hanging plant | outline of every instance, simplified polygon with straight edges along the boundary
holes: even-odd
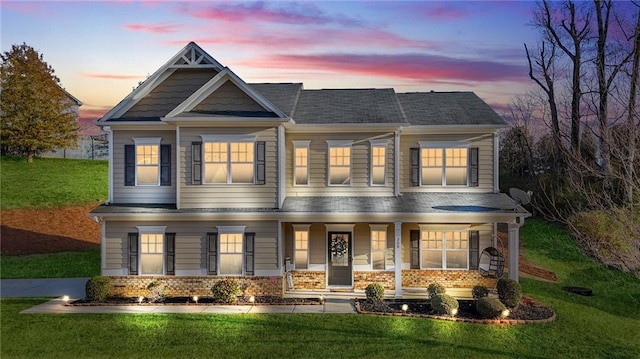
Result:
[[[343,235],[338,235],[334,237],[333,237],[331,241],[331,251],[333,255],[338,257],[342,257],[347,254],[348,249],[347,246],[347,242]]]

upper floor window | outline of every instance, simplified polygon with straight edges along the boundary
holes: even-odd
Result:
[[[410,165],[411,170],[410,181],[412,186],[461,186],[478,187],[478,147],[472,147],[462,146],[453,143],[449,144],[446,143],[420,142],[421,148],[411,148]]]
[[[371,140],[371,157],[370,162],[371,166],[370,171],[370,185],[386,185],[386,152],[388,140]]]
[[[328,185],[350,185],[351,179],[351,141],[327,141],[328,145],[328,160],[329,164],[328,169]]]
[[[293,171],[294,175],[293,181],[294,185],[309,185],[309,147],[310,141],[293,141],[294,147],[294,162]]]
[[[165,186],[171,185],[171,154],[170,145],[160,145],[161,137],[155,138],[133,138],[135,145],[125,145],[125,151],[124,155],[125,159],[125,186],[156,186],[160,185]]]
[[[255,165],[254,160],[255,148],[254,150],[255,138],[240,138],[237,140],[232,139],[228,141],[217,138],[203,136],[204,170],[204,183],[218,184],[235,183],[254,183],[254,171]]]

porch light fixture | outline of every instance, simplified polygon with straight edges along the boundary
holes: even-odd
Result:
[[[144,298],[143,296],[139,296],[138,299],[138,303],[141,304],[143,302]]]
[[[64,295],[62,299],[64,301],[64,305],[67,306],[70,299],[68,295]]]
[[[408,310],[408,306],[407,304],[403,304],[401,310],[402,308],[402,310],[405,314]]]
[[[199,297],[197,296],[193,296],[192,298],[196,305],[197,303],[198,305],[198,301]]]
[[[501,313],[501,317],[504,318],[508,317],[510,315],[510,311],[508,309],[504,309]]]

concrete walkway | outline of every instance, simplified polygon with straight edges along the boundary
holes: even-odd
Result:
[[[22,311],[22,314],[92,314],[102,313],[109,314],[131,313],[162,314],[176,313],[187,314],[271,314],[310,313],[319,314],[323,313],[330,314],[354,314],[355,310],[351,300],[328,299],[324,305],[216,305],[196,304],[174,305],[152,305],[144,304],[140,305],[96,306],[77,306],[67,305],[61,297],[52,300]]]
[[[25,314],[48,313],[72,314],[77,313],[186,313],[219,314],[273,313],[337,313],[346,314],[355,312],[352,300],[333,298],[328,298],[325,305],[210,305],[203,304],[177,305],[147,305],[149,304],[120,306],[74,306],[66,305],[62,298],[66,295],[70,298],[69,302],[84,297],[86,281],[90,278],[57,278],[53,279],[0,279],[0,297],[57,297],[57,298],[20,312]]]

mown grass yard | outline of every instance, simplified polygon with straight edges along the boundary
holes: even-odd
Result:
[[[640,281],[638,277],[605,268],[587,258],[562,230],[541,221],[530,220],[523,230],[523,245],[528,257],[536,263],[556,272],[559,278],[557,283],[542,282],[535,279],[523,278],[522,283],[525,293],[553,307],[557,313],[557,321],[548,324],[516,326],[493,326],[447,322],[421,318],[348,315],[275,314],[271,315],[127,315],[36,315],[18,314],[22,310],[47,300],[43,298],[5,299],[1,302],[1,320],[2,329],[0,356],[4,358],[48,358],[52,357],[115,358],[155,357],[166,358],[214,357],[219,358],[348,358],[355,357],[382,358],[637,358],[640,348]],[[563,285],[585,285],[594,289],[594,297],[582,297],[562,291]]]
[[[107,198],[108,184],[108,165],[106,161],[53,159],[49,158],[34,158],[34,162],[30,164],[24,159],[1,157],[0,162],[1,179],[0,188],[0,209],[25,208],[33,207],[38,208],[58,207],[62,206],[83,204],[103,201]]]

